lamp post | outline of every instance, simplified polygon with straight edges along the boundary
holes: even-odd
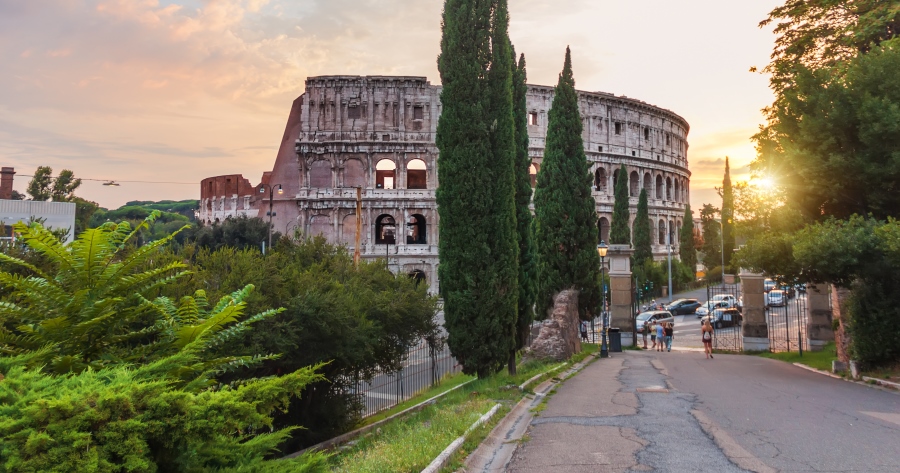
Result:
[[[720,242],[721,266],[722,284],[724,288],[725,279],[724,276],[725,275],[724,270],[724,214],[720,220]]]
[[[607,341],[607,337],[608,315],[606,309],[606,287],[604,278],[605,264],[605,259],[608,250],[608,246],[605,242],[601,240],[597,247],[598,253],[601,259],[601,278],[602,292],[601,315],[602,325],[600,354],[601,358],[609,356]]]
[[[268,248],[271,248],[272,244],[272,217],[276,214],[273,211],[273,199],[276,188],[279,195],[283,194],[283,189],[281,184],[272,185],[264,183],[260,185],[260,193],[264,195],[267,187],[269,191],[269,211],[267,212],[268,220]]]

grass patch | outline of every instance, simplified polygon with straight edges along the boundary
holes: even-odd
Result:
[[[448,391],[464,383],[476,378],[473,376],[458,373],[444,377],[439,384],[421,392],[409,399],[389,409],[380,412],[366,418],[356,426],[357,429],[381,420],[415,405],[425,400]]]
[[[830,342],[824,346],[822,351],[804,351],[802,356],[796,352],[786,352],[780,353],[762,352],[757,354],[758,356],[793,363],[799,363],[817,369],[830,372],[832,367],[832,361],[837,359],[836,355],[834,342]]]
[[[519,364],[516,376],[509,376],[505,370],[485,379],[479,379],[461,388],[447,394],[422,410],[392,421],[337,451],[331,460],[332,472],[419,472],[454,440],[463,434],[467,428],[499,402],[501,407],[491,420],[471,433],[462,447],[452,459],[445,471],[453,471],[461,466],[466,456],[478,446],[495,426],[524,395],[517,387],[528,379],[553,367],[560,366],[559,362],[532,360]],[[541,379],[558,376],[558,372],[572,365],[572,360],[558,369],[546,374]],[[581,360],[596,351],[586,347],[577,359]],[[442,386],[444,392],[453,386]],[[419,402],[426,398],[424,394],[419,397]]]

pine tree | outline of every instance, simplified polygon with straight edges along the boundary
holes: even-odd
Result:
[[[438,61],[443,87],[441,95],[442,111],[438,124],[436,143],[440,151],[438,162],[440,184],[436,196],[440,218],[439,271],[449,346],[465,372],[483,378],[495,372],[506,362],[513,346],[517,306],[518,250],[516,228],[514,176],[515,140],[512,99],[512,53],[508,37],[508,15],[505,0],[446,0],[443,13],[441,51]]]
[[[634,231],[633,237],[634,247],[634,260],[635,264],[640,264],[653,257],[651,242],[651,228],[647,194],[646,189],[642,189],[640,195],[635,220],[633,225]]]
[[[734,224],[733,220],[734,210],[734,204],[733,191],[730,176],[729,158],[726,155],[725,170],[722,191],[722,207],[721,211],[722,223],[722,249],[726,271],[730,271],[731,259],[735,246]]]
[[[696,274],[697,253],[694,244],[694,234],[693,217],[690,204],[686,204],[685,208],[685,212],[681,229],[679,247],[680,258],[683,263],[691,269],[692,275]]]
[[[515,374],[516,370],[515,360],[517,351],[526,345],[534,315],[535,288],[537,267],[535,260],[535,251],[532,230],[532,216],[530,208],[532,192],[530,177],[531,159],[528,155],[529,140],[527,130],[527,106],[526,102],[527,88],[526,84],[527,78],[524,54],[519,57],[518,66],[514,64],[513,85],[513,98],[516,154],[515,159],[516,185],[516,215],[519,255],[519,264],[518,285],[519,289],[515,344],[508,360],[508,367],[510,374]],[[514,49],[511,57],[516,58]]]
[[[567,47],[564,66],[559,78],[549,115],[547,138],[541,170],[538,174],[534,200],[535,210],[535,239],[539,269],[537,303],[538,317],[545,317],[556,293],[569,288],[579,289],[579,308],[582,318],[596,313],[600,297],[598,281],[599,259],[596,249],[598,239],[595,204],[591,192],[592,179],[583,146],[582,125],[574,83],[570,52]]]
[[[631,245],[631,236],[629,226],[629,221],[630,217],[629,208],[628,177],[627,170],[623,164],[618,172],[614,190],[614,206],[610,231],[610,244],[618,244]]]
[[[719,223],[715,218],[719,213],[719,209],[709,204],[705,204],[700,213],[703,240],[702,251],[703,254],[702,261],[708,271],[716,267],[721,266],[721,250],[720,227]]]

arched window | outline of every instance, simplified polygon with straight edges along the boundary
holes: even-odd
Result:
[[[386,159],[381,159],[376,165],[376,189],[395,189],[396,165],[392,160]]]
[[[416,269],[409,273],[408,276],[412,279],[414,279],[417,286],[418,286],[418,284],[426,281],[426,275],[423,270]]]
[[[595,189],[598,191],[605,192],[607,189],[607,177],[605,169],[599,166],[595,172]]]
[[[644,174],[643,182],[643,186],[647,194],[648,199],[652,196],[652,178],[649,172],[648,172]]]
[[[658,223],[658,244],[665,245],[666,241],[666,223],[664,219],[660,219]]]
[[[602,241],[609,242],[609,235],[610,227],[608,219],[602,216],[598,221],[598,228],[599,240]]]
[[[665,192],[667,202],[672,200],[672,181],[670,177],[667,177],[666,180],[666,194]]]
[[[425,162],[419,159],[414,159],[408,163],[407,170],[407,189],[427,189],[427,172]]]
[[[332,167],[330,162],[326,160],[317,160],[310,165],[309,173],[310,187],[323,189],[332,188],[333,183],[332,178]]]
[[[387,214],[382,214],[376,219],[375,232],[375,244],[396,244],[396,240],[395,236],[396,232],[396,223],[393,217]]]
[[[531,187],[534,188],[536,187],[536,179],[538,170],[534,163],[529,166],[529,173],[530,177]]]
[[[680,202],[681,198],[679,186],[679,182],[677,178],[674,182],[674,190],[675,200]]]
[[[327,215],[315,215],[310,217],[309,226],[309,236],[321,235],[330,241],[333,233],[333,228],[331,218]]]
[[[674,233],[675,229],[675,222],[671,220],[669,220],[667,228],[669,232],[671,232],[669,236],[670,240],[670,244],[674,247],[673,248],[677,245],[678,238],[678,234]]]
[[[411,215],[407,224],[407,235],[406,244],[426,244],[427,240],[426,231],[427,233],[426,219],[420,213]]]
[[[655,195],[656,193],[656,199],[660,199],[661,201],[663,194],[663,183],[662,176],[657,174],[656,179],[656,189]]]
[[[343,186],[351,188],[359,187],[366,188],[366,175],[363,163],[358,159],[349,159],[344,163],[343,180]]]
[[[634,197],[638,196],[640,192],[639,177],[638,173],[636,171],[632,171],[630,175],[630,180],[629,184],[630,192],[630,196]]]
[[[614,194],[615,190],[619,177],[620,168],[616,168],[613,173],[613,192]]]

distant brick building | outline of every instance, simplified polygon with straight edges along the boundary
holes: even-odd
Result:
[[[256,198],[255,189],[246,178],[239,174],[233,174],[207,178],[201,181],[201,196],[196,219],[206,224],[218,222],[230,217],[241,216],[257,217],[258,211],[253,200]]]

